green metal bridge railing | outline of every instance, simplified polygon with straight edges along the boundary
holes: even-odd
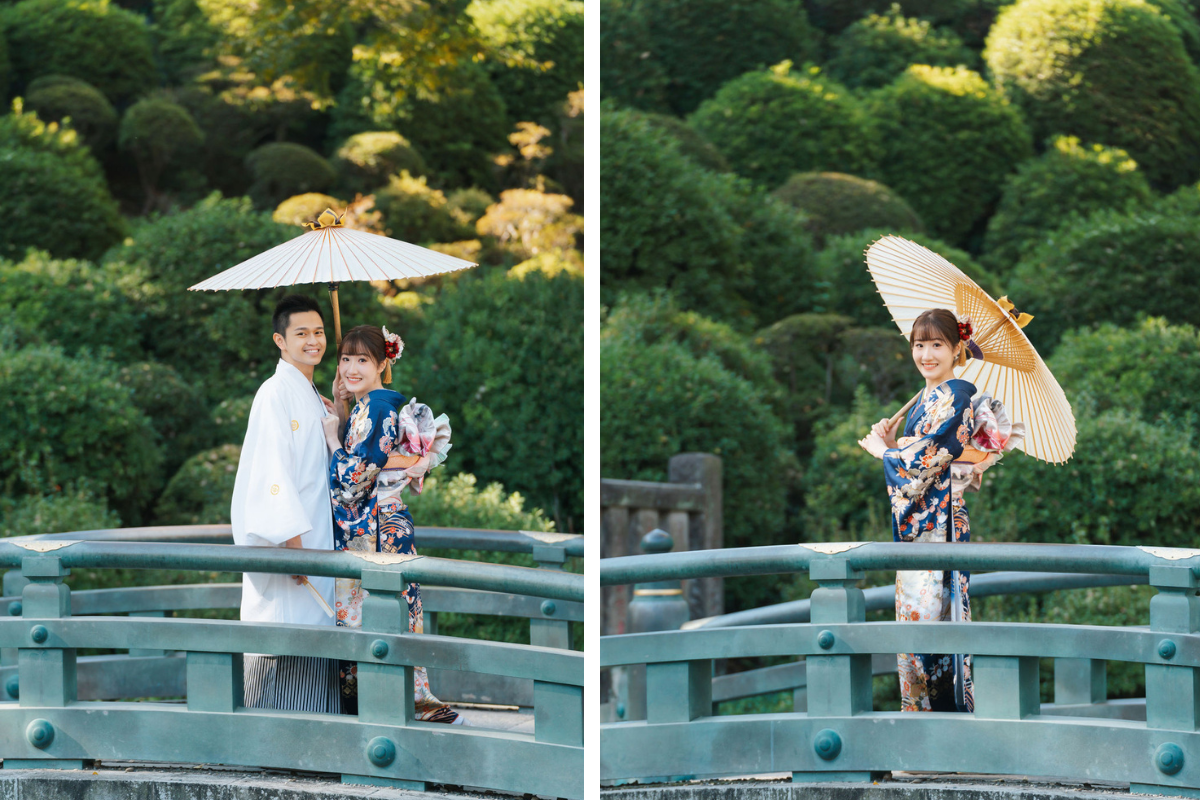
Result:
[[[348,782],[423,788],[428,783],[463,785],[570,798],[583,796],[583,654],[568,650],[571,619],[582,619],[583,576],[554,570],[582,547],[579,538],[551,534],[417,529],[422,545],[530,553],[546,570],[421,556],[366,560],[352,554],[183,542],[228,540],[228,526],[190,526],[185,529],[129,529],[0,540],[0,568],[13,568],[5,577],[6,608],[9,617],[0,617],[0,647],[8,702],[0,702],[0,752],[4,768],[79,768],[93,759],[202,763],[293,769],[339,774]],[[62,581],[72,568],[117,568],[301,574],[361,579],[370,596],[364,601],[362,630],[143,615],[187,608],[231,607],[238,584],[112,589],[73,593]],[[323,657],[357,662],[362,703],[357,717],[244,708],[241,659],[246,652]],[[413,719],[412,672],[415,665],[446,672],[467,672],[532,682],[533,735],[422,722]],[[532,645],[521,645],[407,632],[407,608],[401,593],[410,580],[423,583],[442,609],[528,616]],[[90,697],[172,697],[186,694],[186,703],[101,701]],[[131,655],[76,657],[79,649],[127,649]]]
[[[653,584],[698,577],[722,577],[807,571],[817,585],[807,606],[751,611],[728,627],[724,618],[692,623],[686,630],[601,637],[601,668],[645,665],[646,719],[604,724],[601,733],[601,777],[605,782],[792,772],[793,781],[869,781],[889,770],[1018,774],[1129,782],[1137,793],[1200,796],[1200,578],[1200,550],[1028,544],[915,544],[889,542],[765,547],[643,555],[601,560],[600,585]],[[973,588],[1007,580],[1015,591],[1148,582],[1159,591],[1151,601],[1149,628],[1007,623],[925,623],[865,622],[869,595],[856,586],[866,570],[916,569],[1033,572],[1042,576],[973,577]],[[974,714],[877,712],[872,709],[872,674],[903,652],[972,653],[975,707]],[[713,659],[803,655],[807,711],[713,717]],[[1103,698],[1104,661],[1141,662],[1147,674],[1143,720]],[[1060,659],[1065,673],[1088,685],[1071,697],[1072,707],[1050,708],[1040,705],[1038,673],[1040,658]],[[879,605],[886,588],[872,591],[872,605]],[[776,676],[782,686],[797,676]]]

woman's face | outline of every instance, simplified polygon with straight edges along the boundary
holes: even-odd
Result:
[[[945,380],[952,376],[957,350],[942,339],[916,340],[912,346],[912,357],[920,373],[928,380]]]
[[[382,362],[376,362],[366,355],[356,354],[343,354],[340,360],[338,370],[339,376],[348,390],[358,397],[367,392],[382,387],[381,376],[386,364]]]

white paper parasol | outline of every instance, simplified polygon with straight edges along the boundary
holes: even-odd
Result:
[[[972,356],[963,367],[955,368],[956,375],[1003,402],[1014,422],[1025,422],[1026,436],[1021,447],[1028,455],[1052,463],[1066,462],[1072,455],[1076,439],[1076,426],[1071,407],[1059,385],[1021,329],[1033,318],[1026,314],[1015,314],[1006,297],[995,301],[959,269],[939,255],[915,243],[896,236],[884,236],[865,251],[868,269],[888,310],[903,334],[909,334],[916,317],[928,309],[945,308],[971,320],[974,330],[969,347]]]

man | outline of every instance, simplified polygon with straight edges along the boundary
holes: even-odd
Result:
[[[235,544],[331,551],[333,547],[332,513],[329,486],[329,460],[322,420],[330,414],[333,404],[321,397],[312,381],[314,372],[326,349],[323,317],[314,299],[294,294],[280,300],[273,314],[273,338],[281,353],[276,372],[258,389],[252,407],[235,483],[230,514]],[[323,658],[245,654],[245,707],[340,713],[340,694],[336,661]],[[333,626],[336,620],[314,595],[320,595],[329,607],[334,603],[334,578],[246,572],[243,576],[241,620]]]

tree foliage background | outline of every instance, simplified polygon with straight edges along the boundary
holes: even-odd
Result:
[[[343,325],[386,324],[409,342],[392,387],[451,416],[456,446],[440,480],[441,492],[423,503],[442,525],[582,529],[582,3],[577,0],[354,0],[334,4],[302,0],[18,0],[0,10],[0,171],[7,224],[0,232],[0,382],[8,390],[0,408],[0,528],[6,535],[120,525],[228,522],[229,497],[252,396],[279,357],[270,337],[270,312],[284,290],[191,294],[187,286],[293,237],[326,207],[347,211],[348,224],[478,261],[476,269],[438,279],[342,285]],[[326,394],[333,374],[333,335],[316,381]],[[300,286],[322,302],[331,325],[324,286]]]

